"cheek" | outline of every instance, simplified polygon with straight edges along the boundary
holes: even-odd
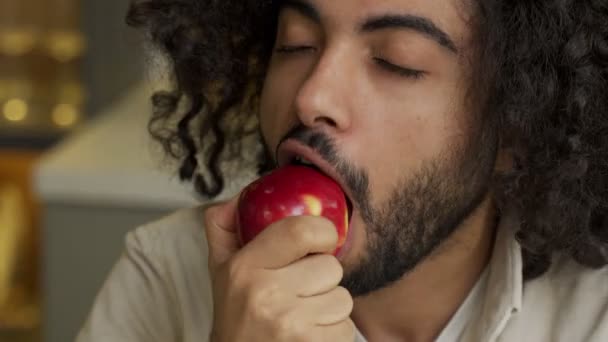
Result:
[[[377,82],[373,89],[373,103],[368,101],[368,111],[375,114],[370,119],[368,126],[376,128],[378,136],[383,138],[379,140],[389,151],[399,150],[406,154],[405,158],[411,160],[424,160],[430,155],[435,155],[445,148],[447,142],[451,141],[454,136],[461,135],[464,127],[463,123],[465,118],[462,89],[465,84],[459,80],[458,75],[440,76],[435,75],[420,81],[403,81]]]
[[[290,80],[284,80],[281,74],[273,71],[271,69],[267,75],[261,95],[260,102],[260,127],[263,135],[269,146],[273,147],[277,144],[281,134],[286,131],[284,127],[289,127],[289,119],[288,115],[292,97],[291,85],[287,84]]]
[[[298,61],[291,63],[271,61],[266,77],[262,91],[260,102],[260,122],[262,133],[270,146],[274,146],[278,141],[297,121],[297,116],[294,110],[294,102],[300,88],[306,79],[307,71],[310,67],[308,61]]]
[[[434,161],[445,159],[447,154],[454,150],[465,134],[461,118],[466,114],[456,108],[463,107],[454,101],[455,95],[447,93],[447,89],[411,89],[401,96],[376,94],[376,100],[367,102],[367,109],[377,115],[368,115],[361,131],[364,137],[358,148],[364,152],[359,154],[361,165],[366,165],[370,178],[370,189],[376,204],[390,196],[398,182],[407,182],[425,166]]]

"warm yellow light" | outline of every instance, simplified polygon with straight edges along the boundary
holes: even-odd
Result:
[[[62,127],[68,127],[74,125],[78,119],[78,112],[75,106],[71,104],[58,104],[54,109],[52,115],[52,119],[55,124]]]
[[[7,55],[15,57],[24,55],[31,51],[35,46],[38,38],[36,32],[30,29],[4,29],[0,31],[0,49],[1,53]]]
[[[49,34],[47,38],[47,48],[51,56],[61,62],[68,62],[78,57],[82,56],[86,47],[86,41],[81,32],[68,30],[66,31],[57,31]]]
[[[25,101],[21,99],[15,98],[16,99],[11,99],[6,102],[3,107],[3,113],[6,119],[13,122],[23,121],[26,117],[28,113],[28,105]]]

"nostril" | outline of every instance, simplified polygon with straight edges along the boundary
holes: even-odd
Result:
[[[337,127],[337,125],[336,121],[328,117],[323,116],[316,119],[315,118],[315,122],[319,122],[324,124],[329,125],[332,127]]]

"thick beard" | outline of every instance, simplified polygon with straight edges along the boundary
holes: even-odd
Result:
[[[373,208],[366,201],[362,201],[361,216],[366,225],[367,245],[363,256],[356,265],[346,272],[341,284],[350,291],[352,296],[363,296],[391,285],[412,270],[434,251],[453,233],[464,219],[483,201],[488,190],[489,178],[466,190],[461,186],[459,190],[450,183],[455,179],[446,173],[446,168],[434,164],[427,167],[413,178],[415,180],[397,186],[392,195],[379,209]]]
[[[362,218],[366,225],[367,245],[361,259],[346,272],[341,284],[355,297],[366,295],[389,286],[406,275],[437,249],[484,200],[489,191],[496,157],[497,143],[488,139],[473,139],[479,144],[467,144],[467,148],[459,149],[466,152],[451,151],[449,157],[428,163],[408,181],[402,181],[396,185],[391,197],[376,208],[372,207],[368,189],[358,189],[355,196]],[[355,171],[351,168],[341,173],[353,178],[347,182],[354,184],[368,184],[367,175],[361,171]]]
[[[335,167],[349,187],[354,196],[353,201],[366,225],[367,245],[361,259],[347,270],[341,283],[354,296],[363,296],[391,285],[412,270],[439,247],[480,204],[484,199],[489,191],[495,163],[498,144],[494,130],[488,127],[479,134],[457,148],[424,165],[418,173],[404,180],[398,181],[390,198],[376,208],[372,207],[369,186],[369,178],[366,172],[353,166],[338,156],[337,151],[331,139],[322,133],[312,131],[302,126],[298,126],[288,133],[283,140],[291,138],[309,146]]]

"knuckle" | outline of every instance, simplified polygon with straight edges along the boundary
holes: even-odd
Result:
[[[304,334],[304,330],[298,320],[293,311],[288,311],[277,318],[274,322],[272,335],[276,341],[303,341]]]
[[[343,287],[338,287],[334,290],[337,301],[349,314],[352,310],[354,305],[354,301],[351,295],[348,290]]]
[[[313,256],[314,263],[312,264],[315,269],[315,273],[316,273],[325,281],[331,282],[333,284],[337,286],[342,279],[344,271],[342,266],[336,257],[332,255],[328,254],[321,254]]]
[[[246,263],[241,260],[241,258],[232,258],[225,266],[224,274],[225,282],[229,288],[244,292],[250,292],[258,286],[257,284],[263,279],[263,275],[258,272],[252,272]]]
[[[247,276],[247,268],[243,261],[238,257],[234,257],[228,262],[227,267],[227,275],[229,280],[234,284],[242,284]]]
[[[275,314],[274,308],[266,303],[261,302],[253,300],[247,304],[247,309],[249,313],[252,318],[252,321],[258,324],[268,322],[272,322]]]
[[[329,219],[323,218],[324,219],[320,222],[319,227],[322,231],[324,235],[327,239],[333,243],[337,243],[339,239],[339,236],[336,227],[333,222],[332,223]]]
[[[327,269],[327,273],[332,276],[336,278],[338,282],[339,281],[343,278],[343,271],[344,273],[343,267],[339,261],[335,256],[331,255],[324,255],[327,259],[325,263]]]
[[[321,236],[325,239],[335,240],[336,243],[338,239],[338,234],[334,224],[332,221],[325,217],[310,217],[311,221],[310,225],[314,228],[316,233]]]
[[[300,243],[304,245],[307,245],[315,241],[316,235],[313,226],[307,223],[307,220],[294,220],[290,223],[289,228],[287,231],[293,241]]]
[[[267,285],[260,281],[250,287],[247,293],[246,300],[246,308],[252,315],[255,321],[260,322],[271,322],[275,320],[277,315],[279,304],[281,301],[279,291],[274,285]]]
[[[245,307],[247,311],[252,317],[255,322],[272,322],[275,315],[275,312],[274,308],[269,301],[265,300],[264,296],[262,294],[254,292],[249,292],[246,298],[245,303],[246,301]]]
[[[288,238],[296,244],[304,247],[313,245],[324,244],[337,244],[339,237],[334,225],[328,219],[321,217],[300,216],[301,217],[288,217],[284,223],[288,229],[284,229],[285,233],[289,235]]]
[[[241,299],[243,298],[247,298],[250,287],[251,281],[249,272],[246,272],[244,268],[239,262],[230,261],[223,266],[219,274],[221,278],[220,286],[222,291],[229,293],[232,297]]]

